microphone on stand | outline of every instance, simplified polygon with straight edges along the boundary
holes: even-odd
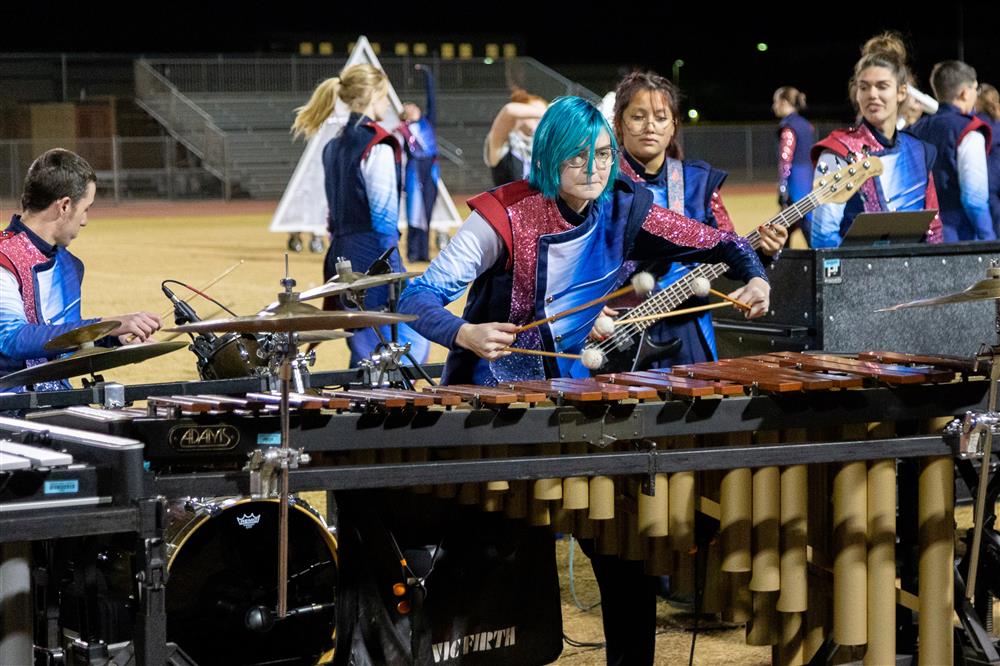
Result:
[[[181,325],[201,321],[201,319],[190,305],[176,296],[165,284],[161,284],[161,288],[166,297],[171,301],[174,307],[175,325]]]

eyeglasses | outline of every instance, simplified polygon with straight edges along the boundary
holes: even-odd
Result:
[[[633,115],[624,118],[624,123],[627,129],[635,133],[641,132],[646,128],[647,124],[651,124],[656,132],[663,132],[671,125],[676,124],[676,119],[672,117],[648,117],[644,115]]]
[[[597,149],[594,153],[594,162],[600,168],[608,168],[617,158],[619,150],[608,147]],[[584,150],[565,161],[566,165],[573,168],[581,168],[585,166],[589,163],[590,155],[590,151]]]

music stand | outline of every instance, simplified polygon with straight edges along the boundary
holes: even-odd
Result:
[[[892,212],[865,212],[857,215],[842,241],[841,247],[863,247],[913,244],[922,242],[937,210],[924,210],[922,211]]]

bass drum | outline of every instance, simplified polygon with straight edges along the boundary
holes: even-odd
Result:
[[[198,371],[201,379],[205,381],[253,376],[267,369],[267,360],[260,355],[260,343],[254,335],[229,333],[215,339],[214,342],[205,344],[206,349],[204,358],[199,354]]]
[[[335,607],[338,571],[336,540],[318,513],[302,500],[290,499],[288,551],[288,609],[294,613],[265,630],[252,618],[260,616],[260,610],[277,608],[278,542],[278,499],[223,498],[211,500],[175,502],[168,507],[169,521],[167,531],[169,576],[166,588],[167,636],[199,664],[226,665],[273,664],[318,664],[331,662],[335,643]]]

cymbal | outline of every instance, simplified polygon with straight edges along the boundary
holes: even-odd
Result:
[[[195,333],[211,332],[266,333],[294,332],[339,329],[350,329],[402,323],[417,319],[417,315],[360,311],[320,311],[314,314],[280,313],[265,313],[257,315],[202,321],[167,329],[168,332]]]
[[[942,296],[902,303],[878,310],[878,312],[893,311],[902,309],[982,300],[1000,299],[1000,279],[994,278],[988,278],[979,281],[963,291]]]
[[[290,315],[288,314],[307,315],[318,314],[324,311],[320,308],[295,300],[289,300],[284,302],[276,301],[267,306],[264,310],[257,314],[262,317],[267,314]]]
[[[48,351],[76,348],[95,341],[107,336],[113,330],[120,326],[121,322],[114,320],[103,320],[79,327],[53,338],[46,342],[43,348]]]
[[[364,275],[353,281],[345,282],[334,279],[314,288],[300,293],[299,300],[304,301],[338,295],[351,291],[360,291],[419,276],[421,272],[402,272],[398,273],[388,273],[370,276]]]
[[[62,379],[94,373],[113,368],[136,363],[187,347],[187,342],[155,342],[130,345],[114,348],[95,347],[83,349],[71,355],[34,366],[0,377],[0,389]]]

